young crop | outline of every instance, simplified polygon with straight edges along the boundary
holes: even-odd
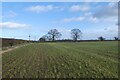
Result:
[[[72,43],[64,42],[62,43],[36,43],[25,46],[14,50],[9,52],[4,53],[2,56],[3,56],[2,71],[2,77],[5,78],[118,78],[118,60],[117,55],[118,57],[118,53],[117,48],[118,50],[117,42],[80,42]]]

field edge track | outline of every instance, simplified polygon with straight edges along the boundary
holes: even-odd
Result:
[[[27,46],[31,44],[34,44],[32,43],[28,44],[30,43],[22,45],[19,46],[16,46],[6,50],[2,50],[0,51],[0,55],[7,52],[14,50],[21,47]]]

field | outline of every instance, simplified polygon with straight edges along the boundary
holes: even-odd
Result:
[[[115,41],[108,42],[110,41],[106,42],[67,42],[45,43],[33,43],[29,45],[21,47],[16,49],[2,54],[2,62],[3,60],[2,67],[2,74],[3,78],[47,78],[92,78],[118,78],[118,43],[119,42]]]

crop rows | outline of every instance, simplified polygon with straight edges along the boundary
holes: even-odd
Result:
[[[110,78],[117,78],[118,76],[118,60],[117,55],[118,57],[118,50],[117,52],[118,47],[117,46],[117,42],[94,42],[86,43],[88,42],[78,43],[69,43],[65,42],[67,43],[36,43],[26,46],[19,48],[9,52],[3,54],[2,73],[3,78],[46,78],[91,78],[89,77],[98,78],[105,78],[103,77]]]

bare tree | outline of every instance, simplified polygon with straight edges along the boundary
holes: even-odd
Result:
[[[49,40],[50,39],[52,39],[52,41],[55,41],[55,39],[61,37],[63,35],[56,29],[51,29],[48,33]]]
[[[71,36],[75,42],[76,41],[78,40],[76,39],[80,39],[82,37],[82,33],[81,30],[77,29],[72,29],[71,32]]]
[[[99,39],[97,40],[101,40],[101,41],[105,40],[105,38],[101,36],[97,38]]]

